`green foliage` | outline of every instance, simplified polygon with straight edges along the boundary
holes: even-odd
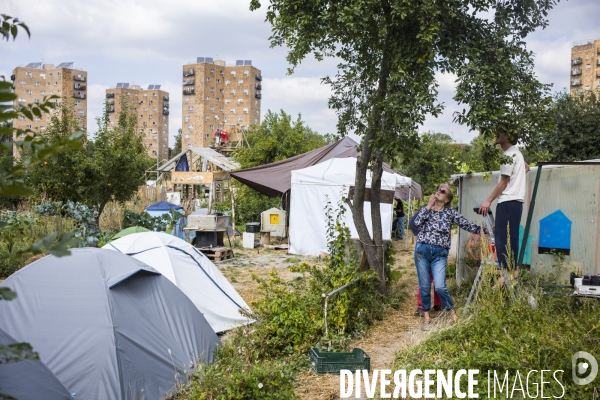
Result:
[[[474,305],[471,309],[472,317],[462,318],[457,326],[435,332],[423,343],[398,355],[394,368],[410,370],[415,369],[480,369],[479,381],[475,393],[487,395],[487,372],[496,370],[503,375],[506,370],[510,371],[510,381],[511,386],[517,369],[524,377],[530,370],[564,370],[560,380],[566,387],[566,399],[577,399],[592,398],[593,385],[583,386],[574,385],[571,380],[571,357],[576,351],[584,350],[593,354],[600,354],[600,344],[597,339],[599,302],[594,300],[576,302],[568,298],[543,295],[541,290],[534,290],[536,308],[532,308],[525,292],[514,302],[508,301],[508,296],[501,290],[491,288],[495,283],[495,275],[493,266],[488,266],[485,271],[480,290]],[[546,385],[545,396],[561,396],[562,390],[551,378],[552,384]],[[539,383],[539,373],[536,378]]]
[[[67,255],[69,247],[77,246],[78,242],[74,237],[74,233],[70,231],[74,226],[74,220],[60,217],[44,217],[31,213],[22,213],[10,211],[0,214],[0,223],[5,227],[0,230],[0,279],[8,276],[24,266],[26,261],[31,255],[47,253],[59,256]]]
[[[18,34],[18,29],[20,28],[26,32],[29,37],[31,36],[29,29],[24,23],[18,20],[18,18],[14,18],[10,16],[4,14],[0,14],[2,21],[0,24],[0,34],[2,35],[2,39],[9,41],[11,37],[14,41]]]
[[[416,181],[420,183],[425,193],[433,193],[440,183],[449,181],[451,175],[457,172],[456,165],[450,161],[458,156],[461,152],[460,148],[450,136],[441,133],[427,132],[419,136],[419,145],[410,156],[410,158],[400,163],[399,169]]]
[[[80,149],[59,154],[53,163],[46,162],[26,168],[29,186],[35,187],[37,196],[55,201],[82,203],[94,209],[99,218],[106,204],[110,201],[122,202],[129,200],[144,182],[144,173],[154,162],[147,154],[143,144],[141,135],[135,131],[135,115],[124,106],[116,126],[109,128],[107,115],[98,118],[98,129],[92,142],[84,137],[79,138]],[[66,137],[70,137],[77,128],[74,124],[72,105],[63,103],[59,115],[54,115],[47,130],[42,136],[48,144],[60,143]]]
[[[563,92],[556,94],[549,112],[554,123],[554,129],[543,136],[540,148],[551,154],[550,161],[567,162],[594,159],[600,158],[600,100],[597,93],[593,90],[580,95]]]
[[[292,117],[281,110],[278,115],[268,110],[260,126],[251,126],[250,130],[245,134],[249,147],[238,148],[234,154],[234,158],[240,165],[242,169],[263,165],[282,160],[319,148],[327,144],[326,139],[306,126],[299,116],[296,121],[292,121]],[[281,200],[279,196],[274,198],[263,195],[243,184],[234,180],[235,190],[236,212],[236,223],[241,224],[248,222],[260,220],[260,213],[270,208],[279,206]]]
[[[171,151],[170,157],[173,157],[181,153],[182,149],[182,131],[181,127],[178,131],[177,135],[175,135],[175,141],[173,149]]]
[[[130,210],[125,211],[122,225],[124,229],[135,226],[143,227],[151,231],[165,232],[169,230],[177,224],[179,220],[183,215],[174,209],[170,209],[168,213],[163,214],[159,216],[152,216],[145,211],[139,214]]]
[[[68,200],[66,203],[56,202],[46,202],[38,206],[33,207],[35,211],[41,215],[59,216],[73,219],[75,221],[74,232],[75,242],[78,247],[97,246],[102,237],[102,233],[98,226],[97,221],[98,213],[84,204],[76,203]]]

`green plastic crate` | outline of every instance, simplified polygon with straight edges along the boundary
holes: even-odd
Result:
[[[370,357],[361,348],[354,348],[352,352],[321,352],[315,346],[311,350],[311,365],[315,372],[319,374],[329,373],[336,374],[343,370],[350,370],[352,371],[365,369],[370,372]]]

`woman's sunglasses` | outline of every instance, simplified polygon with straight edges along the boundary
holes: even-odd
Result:
[[[437,188],[437,190],[436,191],[441,193],[445,195],[446,194],[448,193],[446,189]]]

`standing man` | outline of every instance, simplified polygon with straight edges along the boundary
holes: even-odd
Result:
[[[501,146],[504,155],[513,158],[513,164],[502,164],[500,170],[501,175],[497,185],[491,194],[481,206],[479,211],[486,216],[494,199],[498,198],[496,212],[495,233],[497,258],[501,268],[507,268],[510,261],[512,266],[517,266],[515,262],[519,247],[519,230],[526,190],[526,173],[529,168],[516,145],[518,139],[517,135],[510,137],[503,133],[497,134],[495,143]],[[510,253],[507,247],[510,239]]]
[[[397,201],[396,210],[395,208],[396,213],[397,221],[399,228],[399,239],[402,240],[404,236],[404,221],[405,215],[403,207],[403,203],[400,199]]]

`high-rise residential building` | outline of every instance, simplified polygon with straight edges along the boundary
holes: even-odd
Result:
[[[161,162],[168,160],[169,104],[169,93],[160,89],[161,85],[149,85],[146,90],[137,85],[131,85],[127,83],[117,83],[115,88],[106,89],[107,110],[109,114],[109,126],[116,126],[123,105],[127,106],[136,116],[137,123],[135,128],[141,135],[149,156],[156,158]]]
[[[23,67],[18,67],[13,70],[12,78],[15,93],[18,97],[15,101],[15,106],[33,103],[41,103],[46,96],[56,95],[62,98],[55,101],[58,105],[65,100],[73,101],[74,107],[75,119],[80,126],[85,129],[87,121],[87,72],[82,70],[73,68],[73,62],[64,62],[56,66],[39,62],[32,62]],[[50,122],[52,115],[42,115],[41,119],[37,117],[32,121],[22,117],[14,121],[13,126],[19,129],[30,129],[34,131],[44,131]]]
[[[253,66],[251,60],[237,60],[235,65],[227,66],[225,61],[213,59],[209,57],[198,57],[196,63],[191,63],[183,66],[182,128],[182,149],[189,147],[208,147],[214,142],[216,132],[221,129],[227,133],[228,142],[241,142],[243,133],[252,125],[260,125],[260,116],[262,92],[262,80],[261,71]]]
[[[571,50],[571,65],[570,88],[571,93],[582,93],[586,90],[596,89],[597,91],[600,87],[600,39],[575,43]]]

